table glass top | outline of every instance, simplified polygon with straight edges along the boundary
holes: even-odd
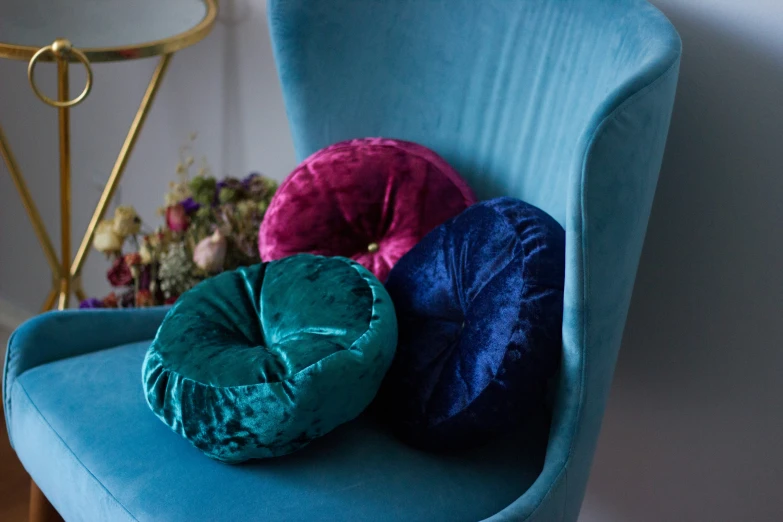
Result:
[[[208,10],[205,0],[0,0],[0,43],[39,48],[51,44],[56,38],[67,38],[78,48],[85,50],[94,48],[129,47],[166,39],[193,29],[206,17]]]

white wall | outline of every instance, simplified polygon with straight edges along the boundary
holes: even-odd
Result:
[[[216,174],[242,176],[255,169],[281,180],[294,167],[294,154],[272,58],[263,0],[222,1],[221,21],[206,40],[175,55],[125,173],[119,200],[135,205],[148,223],[160,224],[156,211],[168,182],[174,179],[178,149],[192,131],[198,131],[197,151],[207,156]],[[94,65],[95,84],[89,99],[72,112],[73,192],[73,236],[80,240],[100,194],[100,184],[107,178],[157,61],[150,60]],[[42,104],[32,94],[26,80],[26,63],[0,60],[0,121],[59,252],[58,162],[56,110]],[[0,159],[0,303],[9,302],[32,313],[38,310],[51,285],[48,267],[3,163]],[[107,264],[98,252],[91,252],[83,273],[87,293],[102,296],[110,290],[104,276]],[[39,84],[52,86],[48,92],[55,93],[53,66],[42,65],[37,76]],[[72,82],[74,92],[84,81],[74,67]]]
[[[655,0],[680,30],[685,49],[672,129],[615,380],[582,517],[582,522],[783,521],[783,415],[783,82],[783,3],[779,0]],[[219,173],[242,174],[256,168],[280,178],[294,166],[293,154],[271,57],[261,0],[242,0],[239,25],[217,27],[208,40],[176,56],[123,182],[122,201],[135,203],[151,221],[162,190],[173,175],[177,148],[190,131],[200,131],[200,143]],[[107,174],[155,62],[146,61],[96,66],[96,87],[89,100],[74,113],[75,232],[82,232],[98,194],[93,181]],[[55,113],[35,100],[26,85],[24,64],[0,61],[0,116],[52,231],[57,223]],[[0,171],[0,296],[34,310],[48,289],[47,269],[6,174]],[[88,290],[100,295],[104,262],[93,254],[86,269]]]
[[[671,131],[616,375],[583,511],[582,522],[634,522],[727,521],[770,522],[783,520],[783,265],[783,2],[776,0],[654,0],[676,25],[683,39],[684,55]]]

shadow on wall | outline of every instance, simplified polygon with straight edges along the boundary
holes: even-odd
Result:
[[[783,259],[783,47],[776,56],[701,20],[665,10],[683,37],[684,52],[680,81],[669,140],[616,375],[583,510],[581,522],[746,521],[783,521],[783,446]]]

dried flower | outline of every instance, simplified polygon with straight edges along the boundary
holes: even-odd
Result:
[[[185,211],[188,215],[192,214],[199,210],[199,208],[202,206],[191,197],[184,200],[179,203],[182,205]]]
[[[211,173],[212,172],[208,161],[206,157],[202,157],[201,165],[196,175],[202,177],[209,178],[213,177]]]
[[[129,266],[134,266],[142,264],[141,257],[139,253],[129,253],[124,256],[125,263]]]
[[[190,255],[189,255],[185,244],[181,242],[170,244],[166,252],[161,255],[159,272],[158,273],[161,283],[161,289],[166,297],[181,294],[189,289],[197,283],[197,281],[193,274],[195,266]]]
[[[166,210],[166,222],[169,229],[175,232],[184,232],[188,228],[190,221],[184,207],[180,204],[169,206]]]
[[[222,180],[216,183],[216,187],[217,193],[224,188],[232,189],[237,191],[241,191],[244,189],[244,185],[243,181],[236,178],[231,177],[227,177]]]
[[[261,177],[260,173],[256,172],[250,172],[242,181],[242,183],[245,188],[248,188],[250,184],[254,179],[259,178]]]
[[[194,162],[194,158],[189,153],[191,152],[192,148],[190,144],[186,144],[179,148],[179,156],[180,160],[177,166],[177,173],[183,177],[187,177],[189,169]],[[196,133],[191,133],[189,136],[189,141],[192,142],[196,140]]]
[[[133,277],[130,269],[123,257],[117,257],[107,273],[107,278],[110,284],[115,287],[122,287],[130,285],[133,283]]]
[[[132,276],[134,280],[138,279],[141,272],[141,267],[140,269],[142,263],[140,254],[135,252],[124,255],[124,259],[125,263],[129,268],[131,272]]]
[[[93,246],[99,251],[107,255],[121,251],[124,240],[125,239],[114,231],[114,222],[111,220],[103,220],[97,225],[93,239]]]
[[[166,206],[170,206],[178,204],[179,202],[188,198],[193,195],[187,183],[183,182],[177,183],[172,181],[169,185],[169,191],[165,196],[164,200]]]
[[[195,218],[198,219],[205,219],[211,216],[212,214],[212,209],[209,207],[201,207],[196,213]]]
[[[136,293],[135,300],[135,305],[138,307],[144,307],[153,306],[154,302],[152,293],[148,290],[140,290]]]
[[[139,254],[141,261],[141,263],[147,265],[153,262],[154,258],[153,252],[149,242],[146,237],[139,250]]]
[[[165,196],[166,206],[159,210],[166,224],[147,236],[137,245],[136,240],[141,228],[141,220],[132,206],[118,207],[113,218],[100,223],[96,231],[94,244],[96,248],[111,255],[113,262],[107,276],[113,286],[123,288],[116,293],[111,293],[102,300],[87,300],[82,305],[86,307],[142,307],[175,302],[177,298],[210,274],[259,262],[257,239],[258,228],[277,187],[277,182],[254,172],[239,180],[229,177],[218,181],[211,173],[208,163],[204,160],[195,177],[190,177],[194,162],[191,145],[189,142],[180,149],[176,182],[171,183]],[[133,236],[133,244],[138,251],[123,255],[123,243],[128,236]]]
[[[209,273],[216,273],[222,271],[226,255],[227,243],[226,238],[218,228],[212,235],[201,240],[195,247],[193,258],[193,262],[200,268]]]
[[[233,250],[236,258],[240,259],[238,266],[253,264],[260,262],[257,237],[245,235],[241,235],[233,238]]]
[[[276,181],[259,175],[254,175],[250,174],[243,182],[250,197],[255,200],[270,199],[276,190],[278,185]]]
[[[222,204],[233,202],[244,196],[244,185],[242,181],[235,178],[227,177],[216,184],[216,194],[218,202]]]
[[[142,270],[138,279],[138,286],[139,290],[151,290],[153,281],[152,278],[152,266],[146,265],[143,270]]]
[[[119,299],[121,308],[130,308],[134,307],[135,301],[135,291],[132,289],[130,289],[123,293]]]
[[[78,308],[83,309],[89,309],[104,308],[104,304],[102,300],[95,298],[90,298],[82,301],[81,302]]]
[[[215,194],[217,182],[213,177],[205,177],[200,175],[193,178],[190,182],[190,188],[193,194],[194,201],[202,205],[208,206],[213,204],[215,198]]]
[[[237,199],[238,191],[232,188],[224,187],[218,193],[218,201],[222,204],[230,203]]]
[[[138,234],[141,228],[141,220],[133,206],[118,206],[115,210],[113,222],[113,229],[116,234],[123,238],[129,236]]]
[[[106,296],[103,300],[103,304],[105,308],[117,308],[118,306],[118,300],[116,294],[112,292]]]
[[[148,236],[149,240],[151,246],[157,249],[166,246],[172,239],[172,231],[165,227],[158,227],[155,234]]]
[[[251,200],[244,200],[237,203],[236,208],[239,215],[244,218],[250,217],[252,214],[258,210],[257,204]]]

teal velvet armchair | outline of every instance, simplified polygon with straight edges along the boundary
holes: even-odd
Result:
[[[60,514],[68,521],[406,520],[576,521],[581,505],[622,334],[667,135],[679,67],[680,39],[666,17],[642,0],[269,0],[268,11],[274,49],[298,158],[339,140],[372,135],[412,140],[436,150],[463,174],[480,197],[515,196],[545,209],[566,228],[567,266],[562,361],[552,414],[520,433],[464,455],[434,455],[407,448],[367,417],[348,424],[292,456],[232,467],[206,458],[155,418],[144,403],[140,373],[144,354],[165,310],[75,311],[45,314],[26,323],[12,335],[6,360],[3,387],[5,415],[12,444],[36,484]]]

